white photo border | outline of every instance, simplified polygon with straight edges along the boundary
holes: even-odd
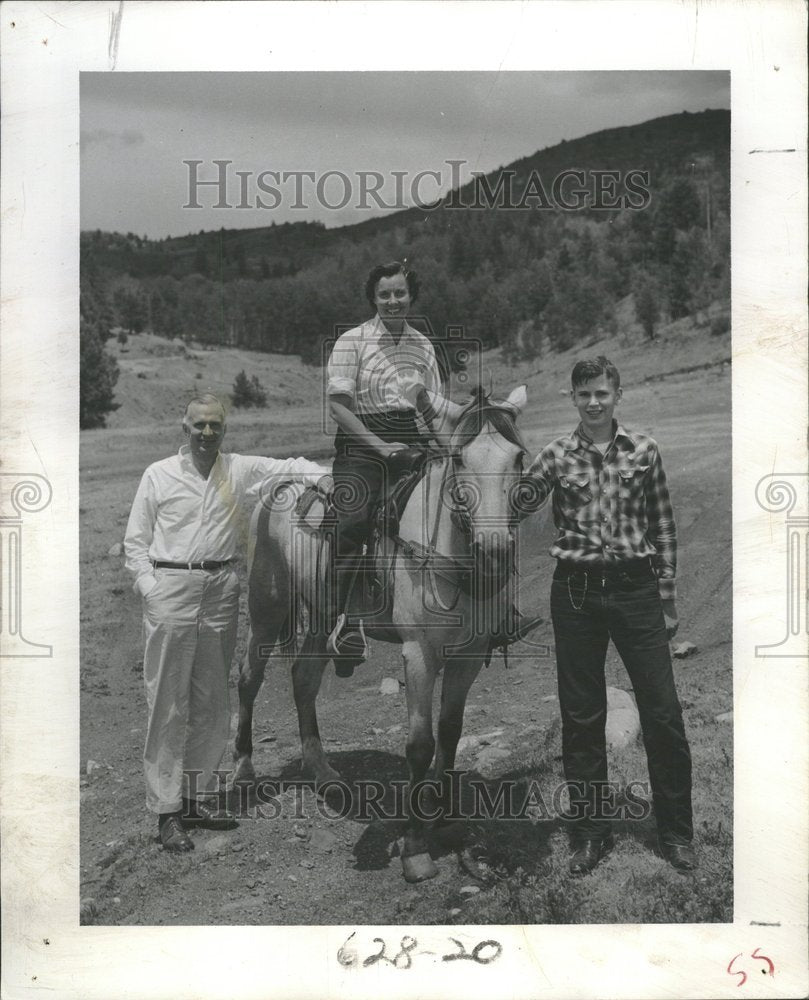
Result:
[[[807,994],[807,657],[757,657],[755,648],[774,640],[784,618],[785,506],[762,508],[756,484],[773,473],[797,477],[796,509],[808,526],[806,470],[806,8],[799,0],[741,0],[417,3],[23,3],[11,0],[0,7],[2,51],[2,361],[0,417],[4,471],[47,478],[53,495],[26,533],[25,563],[37,566],[38,585],[25,591],[27,628],[54,652],[52,658],[0,659],[2,689],[3,995],[11,999],[41,988],[56,997],[364,997],[394,996],[489,997],[799,997]],[[493,927],[452,929],[468,946],[492,936],[507,945],[497,963],[437,962],[425,970],[342,967],[336,954],[353,927],[80,927],[78,921],[78,695],[79,629],[78,482],[79,72],[115,71],[234,70],[727,70],[731,72],[735,817],[735,888],[733,924]],[[757,950],[776,962],[776,974],[740,983],[727,969],[731,959]],[[373,42],[394,27],[396,47]]]

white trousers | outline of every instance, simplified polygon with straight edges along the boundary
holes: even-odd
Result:
[[[228,676],[237,638],[239,583],[236,572],[228,566],[219,571],[156,569],[157,582],[144,598],[144,677],[149,716],[144,758],[147,808],[159,813],[180,811],[182,798],[195,798],[216,789],[215,774],[228,743],[230,723]]]

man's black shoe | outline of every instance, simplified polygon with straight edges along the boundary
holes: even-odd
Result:
[[[159,835],[162,846],[165,851],[177,853],[182,853],[192,851],[195,845],[183,828],[178,813],[160,815],[159,822]]]
[[[614,847],[614,840],[612,834],[602,837],[590,838],[580,842],[571,856],[569,862],[569,870],[571,874],[579,876],[587,874],[593,870],[598,864]]]
[[[666,860],[678,871],[689,872],[698,869],[698,862],[696,854],[693,848],[690,844],[675,844],[660,842],[659,845],[661,853]]]
[[[217,830],[232,829],[238,825],[234,814],[226,810],[202,800],[183,800],[183,808],[181,819],[184,826],[194,826]]]

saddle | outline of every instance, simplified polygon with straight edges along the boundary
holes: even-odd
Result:
[[[379,534],[393,536],[398,534],[400,518],[415,488],[424,475],[426,464],[432,453],[424,449],[410,448],[394,453],[388,461],[388,467],[391,473],[391,478],[387,489],[379,504],[373,520],[374,530],[371,538],[377,542]]]
[[[347,595],[345,611],[350,622],[362,620],[364,629],[369,636],[390,641],[401,641],[392,624],[393,591],[387,582],[392,568],[388,560],[381,560],[381,543],[383,538],[397,539],[401,516],[413,492],[425,473],[432,452],[421,448],[407,448],[393,454],[387,463],[390,474],[387,487],[380,499],[371,518],[371,528],[367,550],[357,561],[357,566]],[[338,516],[331,497],[310,486],[304,490],[297,502],[294,513],[299,526],[321,536],[321,546],[328,546],[328,554],[321,560],[324,570],[319,579],[319,605],[325,609],[327,601],[327,575],[331,570]]]

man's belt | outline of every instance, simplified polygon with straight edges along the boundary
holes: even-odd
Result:
[[[190,562],[186,563],[165,561],[151,561],[154,568],[176,569],[185,570],[200,570],[213,571],[218,570],[230,564],[232,560],[215,561]]]
[[[656,576],[650,557],[608,564],[599,562],[583,563],[569,562],[561,559],[557,560],[557,572],[564,577],[580,575],[587,575],[608,580],[617,580],[623,578],[644,579]]]

